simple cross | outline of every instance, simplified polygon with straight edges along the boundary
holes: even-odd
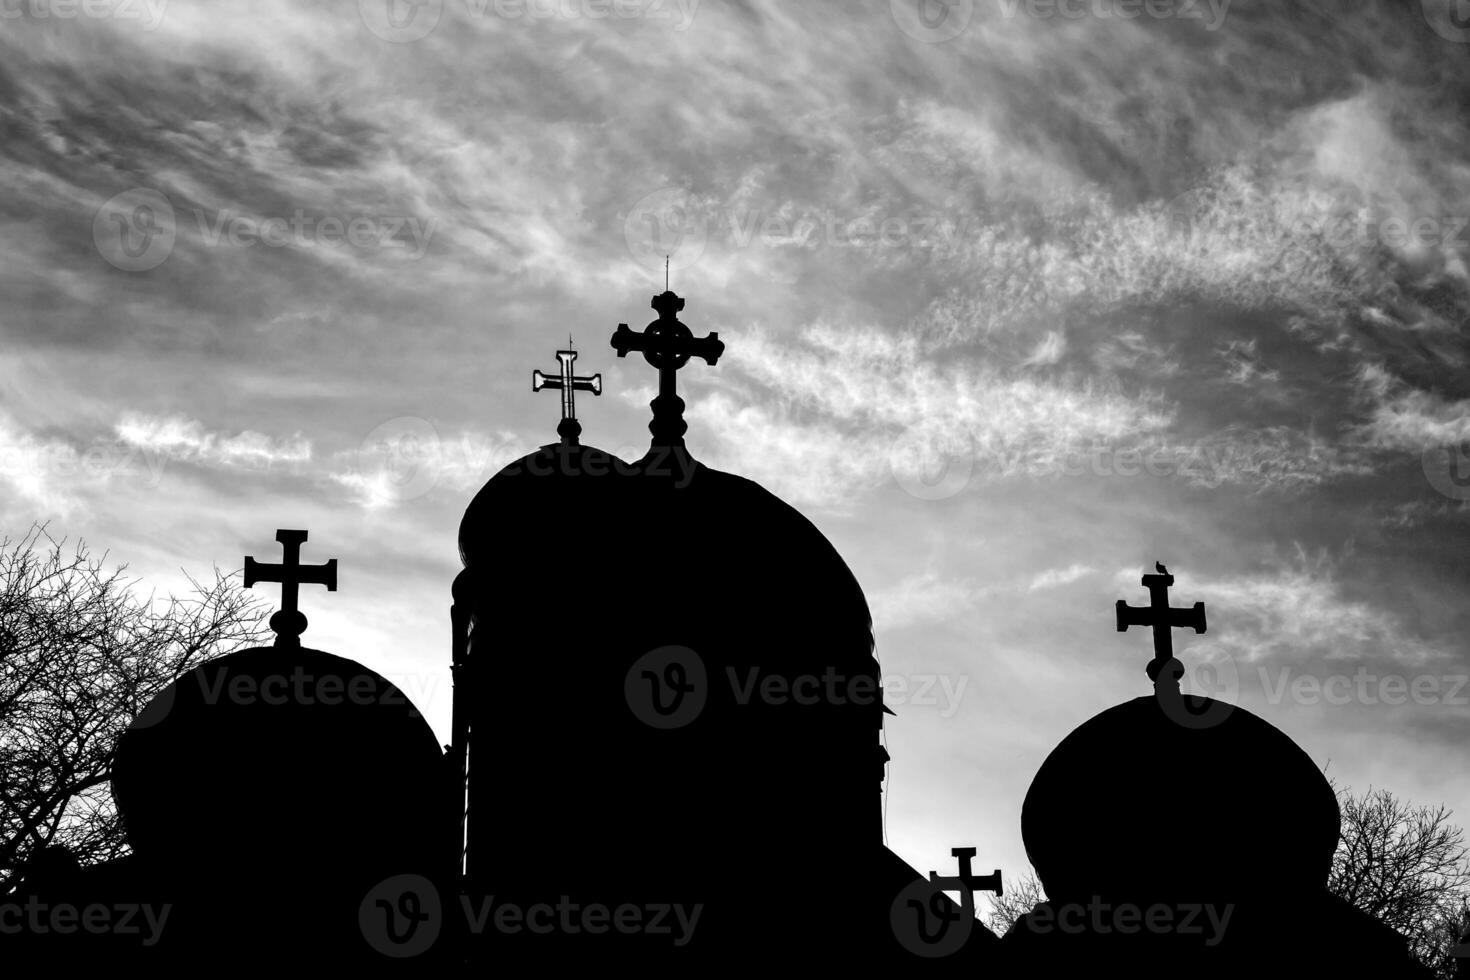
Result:
[[[248,588],[259,582],[281,583],[282,589],[281,609],[270,618],[270,626],[277,634],[275,645],[279,647],[300,647],[299,638],[307,626],[307,619],[298,609],[299,585],[304,584],[324,585],[330,592],[337,590],[337,562],[335,558],[321,565],[302,565],[300,561],[300,547],[308,538],[307,530],[278,529],[276,539],[283,547],[284,561],[280,564],[261,563],[249,556],[245,557],[244,586]]]
[[[998,896],[1003,896],[1002,873],[998,869],[990,875],[982,877],[975,875],[972,871],[972,861],[978,851],[973,847],[951,849],[952,855],[958,859],[959,873],[953,876],[942,876],[934,871],[930,871],[930,882],[941,891],[961,891],[962,903],[973,906],[973,897],[976,892],[983,891],[993,892]]]
[[[713,331],[705,338],[695,338],[689,328],[677,319],[677,314],[685,307],[685,301],[669,290],[653,298],[651,305],[659,314],[659,318],[651,323],[640,333],[631,332],[627,324],[619,324],[610,342],[621,358],[632,352],[641,352],[648,363],[659,370],[659,394],[652,403],[654,418],[649,427],[655,446],[682,446],[687,426],[683,419],[684,401],[677,396],[676,385],[677,372],[693,357],[700,357],[713,367],[724,352],[724,345]]]
[[[581,428],[575,417],[574,391],[590,391],[595,397],[602,394],[602,381],[600,373],[585,377],[574,376],[573,366],[578,353],[573,350],[558,350],[556,355],[560,365],[560,377],[549,376],[538,370],[533,370],[533,393],[548,389],[561,390],[561,418],[557,431],[564,443],[575,444],[580,436]]]
[[[1116,605],[1117,630],[1124,633],[1132,626],[1151,626],[1153,630],[1155,656],[1146,669],[1150,679],[1157,682],[1163,669],[1169,666],[1171,678],[1176,681],[1183,675],[1183,667],[1173,656],[1171,631],[1175,628],[1192,628],[1197,635],[1206,632],[1205,610],[1203,602],[1196,602],[1192,608],[1173,608],[1169,606],[1168,590],[1174,583],[1174,577],[1168,573],[1164,565],[1157,563],[1158,574],[1145,574],[1140,582],[1150,592],[1150,605],[1146,607],[1133,607],[1118,599]]]

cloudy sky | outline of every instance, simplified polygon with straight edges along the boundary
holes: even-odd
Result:
[[[1052,745],[1096,711],[1147,691],[1148,637],[1114,632],[1113,600],[1143,601],[1138,575],[1162,559],[1178,577],[1177,603],[1207,602],[1210,632],[1178,640],[1196,690],[1223,693],[1287,730],[1337,779],[1470,813],[1467,571],[1470,417],[1467,256],[1470,251],[1470,21],[1446,2],[987,0],[797,3],[678,0],[393,0],[329,3],[196,0],[0,0],[0,520],[12,536],[43,517],[166,589],[246,555],[275,559],[274,528],[308,527],[307,560],[340,559],[341,592],[304,591],[311,644],[358,658],[399,681],[448,739],[448,600],[462,508],[497,467],[553,436],[559,403],[526,383],[570,334],[607,393],[579,401],[587,441],[632,459],[645,446],[652,371],[606,344],[617,322],[646,323],[667,255],[692,328],[720,331],[728,357],[683,372],[692,450],[707,463],[757,479],[811,516],[844,554],[869,595],[891,700],[888,840],[919,869],[948,867],[950,846],[975,844],[982,866],[1025,871],[1018,812],[1031,776]],[[1187,828],[1186,853],[1207,860],[1212,828]]]

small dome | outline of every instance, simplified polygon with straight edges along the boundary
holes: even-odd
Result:
[[[1227,703],[1175,693],[1174,698],[1141,697],[1106,710],[1074,730],[1052,752],[1034,778],[1023,805],[1022,828],[1028,855],[1049,896],[1055,900],[1089,897],[1244,895],[1266,890],[1320,887],[1325,883],[1339,836],[1339,811],[1333,789],[1317,765],[1284,733],[1250,712]]]
[[[369,853],[417,867],[435,838],[434,813],[422,803],[442,795],[442,752],[431,728],[399,688],[362,664],[316,650],[263,647],[240,651],[205,663],[183,675],[154,698],[119,739],[113,771],[113,791],[133,848],[149,864],[181,870],[258,861],[271,867],[355,867]]]

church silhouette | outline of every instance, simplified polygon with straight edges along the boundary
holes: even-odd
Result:
[[[630,462],[582,442],[575,393],[602,394],[601,375],[577,376],[575,351],[557,351],[557,374],[533,373],[532,389],[561,392],[559,438],[497,472],[469,503],[458,532],[462,570],[451,586],[452,740],[445,748],[399,689],[358,662],[302,646],[301,584],[336,589],[336,564],[302,565],[306,531],[280,530],[281,564],[246,561],[246,584],[281,582],[275,645],[226,655],[183,675],[141,712],[118,743],[112,786],[133,852],[85,869],[57,848],[41,852],[26,875],[22,903],[131,903],[169,911],[165,927],[141,935],[28,933],[0,938],[6,953],[67,970],[125,965],[234,972],[303,965],[379,974],[611,965],[856,967],[1018,976],[1424,976],[1397,934],[1329,896],[1324,886],[1338,837],[1337,800],[1319,769],[1284,733],[1239,706],[1181,693],[1172,630],[1206,631],[1204,606],[1171,608],[1167,568],[1143,577],[1150,605],[1117,604],[1116,628],[1152,628],[1151,693],[1105,711],[1066,736],[1036,774],[1020,816],[1026,850],[1050,898],[998,937],[976,918],[986,893],[1003,890],[1000,872],[982,874],[983,847],[960,841],[951,867],[920,873],[883,845],[884,707],[868,602],[843,558],[810,520],[753,481],[706,467],[688,453],[677,373],[695,359],[715,367],[725,348],[716,334],[698,338],[679,318],[685,301],[668,290],[652,299],[657,318],[639,332],[620,324],[611,342],[619,358],[637,353],[659,372],[648,453]]]

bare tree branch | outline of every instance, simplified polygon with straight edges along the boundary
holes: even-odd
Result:
[[[197,664],[264,639],[264,604],[241,589],[237,577],[215,570],[212,583],[189,578],[191,592],[183,596],[140,595],[122,567],[108,568],[106,555],[95,559],[81,542],[70,548],[36,524],[21,540],[0,540],[0,896],[14,889],[27,860],[40,847],[64,844],[84,865],[118,856],[126,850],[109,785],[115,740],[143,707],[170,682]]]

